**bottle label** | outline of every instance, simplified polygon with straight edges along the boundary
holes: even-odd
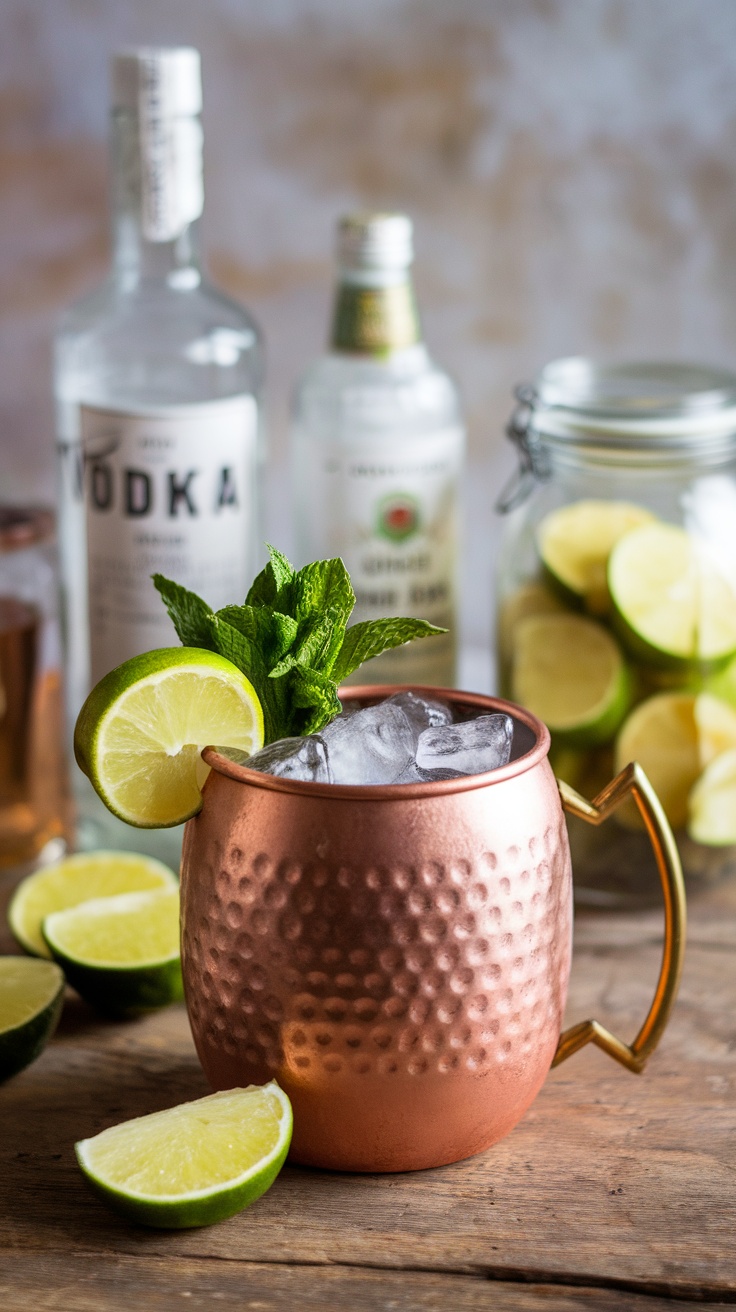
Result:
[[[383,355],[412,346],[419,341],[418,319],[411,282],[404,281],[385,286],[365,286],[344,282],[338,287],[333,324],[331,346],[336,351],[369,355]]]
[[[158,571],[203,597],[214,609],[243,600],[254,574],[254,510],[256,481],[257,407],[253,396],[244,395],[211,403],[135,412],[80,406],[87,534],[91,678],[93,683],[125,659],[150,649],[179,643],[174,629],[150,576]]]
[[[396,614],[422,618],[455,631],[456,619],[456,586],[459,478],[462,466],[465,434],[455,427],[413,437],[400,432],[351,443],[326,442],[304,433],[299,434],[301,538],[308,556],[341,555],[349,571],[356,595],[356,606],[351,623]],[[446,644],[439,638],[427,642],[427,648],[454,644],[454,632]]]

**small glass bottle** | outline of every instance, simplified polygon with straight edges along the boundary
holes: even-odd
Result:
[[[200,59],[196,49],[154,47],[116,55],[112,62],[113,266],[104,286],[66,312],[56,342],[56,391],[58,423],[60,552],[69,730],[91,686],[115,665],[147,649],[178,644],[175,632],[150,577],[157,570],[203,596],[215,608],[242,599],[258,567],[258,396],[262,366],[259,333],[249,314],[208,285],[200,269],[198,223],[203,206]],[[79,816],[78,844],[132,847],[174,857],[182,834],[131,830],[110,816],[73,765]]]
[[[330,352],[310,366],[296,391],[292,446],[297,557],[300,564],[318,557],[343,556],[357,596],[352,623],[392,615],[418,616],[449,629],[447,634],[386,652],[358,672],[350,681],[414,683],[453,687],[456,675],[459,482],[463,463],[464,435],[456,391],[449,377],[432,362],[421,339],[410,276],[412,257],[412,222],[402,214],[366,214],[344,218],[338,227],[338,280]]]
[[[547,364],[533,384],[517,388],[518,404],[507,430],[519,453],[520,469],[497,503],[506,520],[497,573],[497,648],[500,690],[546,719],[552,731],[551,759],[556,775],[591,800],[630,759],[638,759],[650,777],[672,825],[689,883],[710,881],[736,873],[736,411],[736,374],[677,362],[606,365],[576,357]],[[631,803],[597,829],[568,816],[577,902],[599,906],[644,905],[659,899],[659,881],[647,839]],[[721,828],[728,787],[733,790],[731,838]],[[598,704],[589,703],[590,689],[598,689]]]
[[[44,508],[0,505],[0,867],[18,865],[33,858],[50,859],[63,853],[70,835],[70,812],[64,746],[56,565],[53,515]]]

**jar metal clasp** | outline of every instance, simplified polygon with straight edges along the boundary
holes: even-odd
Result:
[[[517,404],[505,429],[506,435],[516,447],[519,460],[518,466],[500,494],[495,504],[496,511],[501,514],[510,513],[527,499],[538,479],[545,476],[540,453],[540,445],[531,423],[537,400],[536,388],[528,384],[521,384],[515,390]]]

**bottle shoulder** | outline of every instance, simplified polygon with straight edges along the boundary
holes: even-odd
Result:
[[[172,286],[162,279],[143,281],[126,289],[116,277],[111,279],[69,308],[63,316],[55,340],[55,363],[58,395],[70,400],[83,397],[111,404],[174,404],[202,401],[244,392],[258,393],[262,382],[263,352],[260,330],[249,312],[205,282],[188,286]]]
[[[249,311],[203,278],[142,279],[128,284],[120,277],[111,274],[105,281],[66,308],[59,317],[59,335],[96,331],[112,333],[126,329],[141,319],[146,325],[155,323],[158,331],[162,323],[169,323],[178,336],[191,331],[193,325],[209,324],[248,330],[255,345],[261,338],[260,328]]]
[[[294,399],[294,416],[297,427],[346,430],[354,426],[383,429],[395,423],[425,428],[429,425],[461,424],[459,400],[454,381],[431,358],[422,344],[384,359],[331,352],[313,362],[306,370],[297,386]]]

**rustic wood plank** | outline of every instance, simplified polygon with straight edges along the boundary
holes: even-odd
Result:
[[[615,1288],[613,1307],[625,1307],[622,1290],[681,1298],[736,1301],[735,1125],[736,889],[705,894],[692,903],[692,930],[681,996],[670,1029],[644,1076],[636,1078],[590,1049],[552,1073],[534,1106],[509,1138],[478,1158],[439,1170],[396,1176],[352,1176],[286,1168],[270,1192],[245,1214],[206,1230],[169,1234],[128,1227],[88,1193],[73,1161],[72,1142],[111,1123],[205,1093],[182,1007],[122,1026],[102,1022],[78,999],[70,999],[58,1036],[37,1063],[0,1089],[0,1249],[22,1248],[56,1288],[71,1255],[103,1265],[138,1261],[151,1265],[226,1258],[242,1270],[242,1263],[384,1268],[381,1277],[402,1282],[413,1273],[455,1281],[462,1294],[436,1306],[465,1306],[459,1299],[481,1277]],[[659,959],[658,916],[579,917],[569,1019],[596,1014],[627,1037],[632,1035],[646,1010]],[[587,1306],[575,1290],[559,1307]],[[516,1302],[465,1305],[527,1307],[516,1287]]]
[[[203,1261],[183,1258],[144,1260],[118,1255],[103,1262],[97,1257],[73,1256],[61,1270],[53,1255],[44,1254],[30,1262],[24,1253],[0,1253],[0,1304],[6,1312],[109,1312],[124,1305],[147,1312],[167,1312],[175,1307],[190,1312],[213,1307],[270,1312],[376,1312],[490,1312],[490,1308],[508,1312],[670,1312],[692,1312],[694,1306],[712,1312],[724,1304],[686,1302],[607,1289],[515,1284],[465,1276],[420,1272]]]

